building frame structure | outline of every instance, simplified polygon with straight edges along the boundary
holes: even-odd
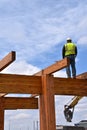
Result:
[[[63,58],[65,59],[60,60],[46,68],[35,74],[31,76],[29,75],[8,74],[6,74],[0,73],[0,117],[3,117],[1,118],[0,119],[0,130],[4,130],[4,110],[23,109],[39,109],[40,113],[40,130],[56,130],[55,111],[55,101],[54,96],[57,95],[70,95],[87,96],[87,72],[78,75],[76,79],[66,78],[55,77],[54,78],[53,73],[58,71],[64,68],[69,65],[69,59],[67,58]],[[0,71],[1,71],[13,62],[16,58],[16,53],[13,51],[12,51],[0,61]],[[31,94],[31,97],[6,97],[7,94]],[[38,94],[38,98],[36,97]]]

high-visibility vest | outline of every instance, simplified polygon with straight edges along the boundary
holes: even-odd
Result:
[[[66,43],[65,46],[65,56],[73,54],[75,54],[75,49],[76,45],[73,43]]]

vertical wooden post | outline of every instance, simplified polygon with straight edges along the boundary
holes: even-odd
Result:
[[[53,76],[51,75],[42,75],[42,95],[40,95],[40,130],[56,130],[55,115],[55,109],[54,98],[54,94],[53,89],[54,91],[53,87],[54,89]]]
[[[0,98],[0,130],[4,130],[4,110],[3,105],[2,98]]]

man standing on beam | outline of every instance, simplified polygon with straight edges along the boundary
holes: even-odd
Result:
[[[75,43],[73,43],[71,38],[67,38],[67,43],[63,46],[62,51],[62,57],[65,58],[65,57],[69,58],[70,62],[70,65],[66,67],[66,71],[68,79],[69,78],[71,78],[71,72],[70,68],[71,66],[72,72],[72,78],[76,78],[76,70],[75,63],[75,59],[77,55],[77,45],[76,47]]]

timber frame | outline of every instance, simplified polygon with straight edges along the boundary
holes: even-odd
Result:
[[[0,117],[3,117],[1,118],[0,119],[0,130],[4,130],[4,110],[23,109],[39,109],[40,111],[40,130],[56,130],[55,111],[55,106],[54,95],[70,95],[87,96],[87,72],[86,72],[82,74],[78,75],[76,79],[71,79],[56,77],[53,76],[53,73],[62,69],[69,65],[69,61],[67,58],[61,59],[63,60],[58,61],[50,66],[35,74],[31,76],[27,75],[8,74],[6,74],[0,73]],[[12,51],[0,61],[0,71],[1,71],[9,65],[14,61],[15,61],[16,53],[13,51]],[[19,98],[21,97],[5,97],[5,95],[10,94],[14,94],[31,94],[31,97]],[[38,98],[34,97],[38,95]],[[67,83],[68,81],[68,85]]]

